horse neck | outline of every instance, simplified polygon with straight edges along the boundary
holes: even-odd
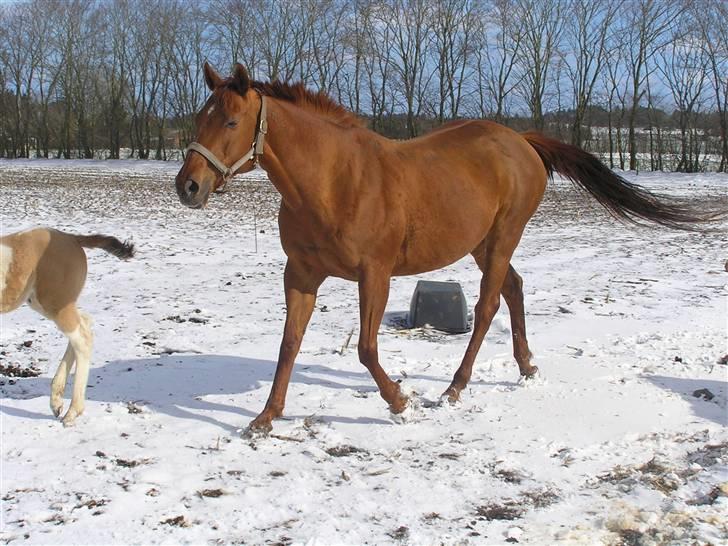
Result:
[[[265,150],[260,162],[273,184],[281,195],[285,205],[292,210],[303,208],[321,210],[332,186],[332,181],[324,175],[329,165],[334,165],[345,152],[341,139],[335,138],[338,131],[344,131],[295,105],[268,97],[268,127]]]

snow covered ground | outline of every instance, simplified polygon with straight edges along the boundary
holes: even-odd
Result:
[[[204,212],[182,208],[173,192],[174,162],[0,161],[0,213],[2,234],[42,224],[75,232],[101,232],[135,240],[139,252],[133,261],[121,262],[99,251],[89,251],[89,276],[80,306],[94,317],[95,345],[85,414],[68,430],[50,415],[49,384],[66,343],[53,325],[26,307],[1,318],[0,365],[39,368],[39,377],[0,377],[2,513],[0,540],[15,544],[243,543],[248,544],[693,544],[725,544],[728,538],[727,315],[726,231],[705,235],[619,225],[564,182],[554,183],[516,253],[513,264],[523,277],[530,344],[542,373],[541,380],[522,386],[511,350],[507,307],[502,305],[477,361],[473,379],[457,407],[432,407],[460,362],[470,336],[401,328],[417,278],[395,278],[379,342],[383,366],[415,393],[421,405],[412,423],[395,424],[357,356],[357,292],[355,284],[331,278],[324,284],[292,378],[284,420],[276,421],[272,437],[247,441],[238,434],[262,408],[268,395],[284,321],[283,264],[274,213],[279,198],[260,172],[231,183],[232,192],[214,197]],[[639,175],[636,180],[654,189],[728,207],[728,175]],[[461,282],[471,310],[478,290],[479,271],[468,258],[420,278]]]

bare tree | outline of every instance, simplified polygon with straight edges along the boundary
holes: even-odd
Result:
[[[30,109],[32,89],[38,67],[38,37],[26,31],[33,25],[33,13],[30,8],[30,3],[9,5],[3,13],[2,38],[4,45],[4,62],[6,78],[9,85],[13,92],[13,106],[11,110],[10,149],[11,157],[28,157],[30,145],[29,140],[29,129],[31,117]]]
[[[491,117],[497,122],[506,123],[508,99],[523,79],[514,72],[521,50],[524,32],[524,20],[517,15],[516,4],[517,0],[492,0],[485,8],[483,17],[475,35],[479,106],[480,116]]]
[[[340,47],[345,58],[345,66],[339,73],[335,83],[339,100],[351,110],[358,114],[362,113],[362,92],[365,56],[367,51],[367,34],[365,19],[362,15],[362,6],[366,6],[366,0],[355,0],[349,8],[342,22],[343,26]]]
[[[705,53],[707,63],[710,69],[708,75],[713,93],[713,103],[717,111],[720,135],[720,158],[719,171],[728,172],[728,28],[725,23],[728,18],[728,7],[722,0],[705,0],[695,3],[690,13],[690,17],[697,22],[701,37],[701,46]]]
[[[156,108],[161,85],[164,62],[164,50],[160,37],[160,30],[166,25],[166,14],[170,5],[164,0],[130,0],[133,13],[130,40],[128,46],[131,52],[130,68],[127,75],[129,83],[127,96],[131,111],[130,133],[132,148],[136,150],[136,156],[145,160],[150,154],[153,118]]]
[[[263,76],[271,79],[290,80],[296,79],[306,81],[310,74],[308,70],[309,66],[303,62],[303,56],[312,28],[312,20],[315,15],[305,9],[304,0],[294,0],[283,2],[270,2],[266,0],[252,0],[248,6],[250,16],[246,27],[252,30],[262,62]]]
[[[92,0],[69,0],[59,13],[58,25],[55,29],[54,38],[58,52],[58,85],[55,99],[62,103],[62,112],[58,153],[59,157],[70,158],[82,149],[84,157],[91,157],[93,153],[89,131],[89,111],[93,109],[93,95],[90,80],[92,68],[89,63],[96,57],[94,39],[95,35],[93,27],[97,13],[93,8]]]
[[[209,23],[212,33],[212,45],[217,48],[217,58],[212,58],[211,52],[206,55],[207,60],[222,66],[238,63],[244,64],[252,76],[256,77],[261,69],[258,42],[258,32],[254,17],[251,17],[251,11],[257,7],[248,0],[211,0],[206,4],[207,10],[203,6],[186,4],[186,11],[192,8],[186,18],[197,18],[202,17],[204,8],[204,16]]]
[[[377,130],[382,130],[384,114],[393,107],[394,102],[390,83],[394,69],[392,56],[394,35],[391,26],[387,23],[388,11],[380,2],[364,0],[357,5],[357,17],[361,20],[362,38],[362,63],[372,122],[372,129]]]
[[[581,147],[583,144],[583,127],[588,107],[591,103],[592,95],[603,66],[609,37],[613,29],[613,22],[623,2],[619,0],[573,0],[570,9],[570,15],[566,20],[564,36],[566,48],[569,54],[564,56],[566,71],[570,81],[574,104],[574,117],[571,128],[571,143]]]
[[[99,27],[102,47],[99,73],[103,76],[96,81],[96,92],[102,105],[105,127],[108,137],[109,157],[113,159],[120,159],[122,136],[125,126],[127,116],[125,101],[128,91],[128,75],[130,70],[129,43],[131,32],[130,26],[132,22],[130,1],[126,0],[117,0],[101,8],[102,19]]]
[[[692,172],[699,170],[699,154],[695,147],[698,141],[696,133],[696,112],[700,109],[708,67],[708,57],[702,43],[699,32],[693,32],[693,22],[684,19],[672,28],[671,37],[666,47],[659,52],[658,70],[671,93],[676,106],[680,132],[680,158],[676,167],[677,171]]]
[[[550,82],[549,77],[553,61],[557,54],[565,20],[563,14],[568,7],[567,2],[556,2],[549,0],[519,0],[516,8],[517,16],[523,20],[523,36],[518,58],[519,67],[523,78],[521,86],[521,93],[529,108],[534,127],[540,130],[544,129],[544,111],[547,87]]]
[[[202,105],[207,93],[201,71],[202,66],[207,57],[206,53],[209,47],[205,39],[206,24],[201,16],[202,10],[200,6],[189,7],[185,12],[175,11],[170,22],[170,34],[175,38],[169,42],[169,51],[166,59],[170,76],[169,81],[170,89],[167,97],[169,108],[178,128],[177,146],[183,148],[194,139],[194,115]]]
[[[625,29],[625,34],[627,50],[627,62],[626,66],[631,84],[631,101],[628,119],[630,170],[637,170],[637,145],[635,128],[637,112],[641,101],[647,90],[646,83],[650,73],[648,62],[664,44],[663,40],[683,9],[679,4],[672,2],[665,2],[658,0],[630,0],[626,3],[628,23]]]
[[[311,74],[311,83],[315,84],[318,88],[327,92],[332,91],[339,80],[339,75],[344,69],[349,51],[345,44],[345,35],[346,29],[345,20],[350,14],[347,2],[340,0],[308,0],[305,10],[318,14],[312,21],[313,28],[308,35],[308,47],[303,51],[303,56],[310,68],[307,72]]]
[[[405,102],[408,136],[413,137],[419,133],[416,120],[423,108],[428,86],[432,73],[428,66],[427,59],[431,45],[431,15],[432,5],[426,0],[388,0],[387,5],[387,24],[391,33],[393,49],[392,53],[393,61],[392,66],[401,86],[401,93]]]
[[[480,3],[476,0],[444,0],[435,2],[432,17],[434,41],[434,52],[437,60],[438,98],[437,108],[435,113],[437,120],[441,123],[447,119],[457,117],[463,96],[464,85],[467,79],[466,74],[470,67],[469,60],[474,48],[471,39],[475,31],[479,16]]]
[[[619,169],[625,169],[625,144],[622,133],[626,111],[627,89],[629,82],[624,68],[625,56],[622,44],[623,39],[621,33],[617,33],[616,37],[612,42],[608,53],[605,58],[604,70],[602,78],[606,96],[607,117],[608,129],[607,127],[609,166],[614,169],[614,156],[616,151],[619,160]]]

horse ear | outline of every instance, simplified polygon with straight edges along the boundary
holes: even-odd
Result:
[[[222,79],[216,71],[212,68],[208,62],[205,62],[203,69],[204,74],[206,83],[209,89],[212,91],[223,83]]]
[[[234,88],[239,94],[243,95],[247,92],[250,87],[250,79],[247,71],[241,64],[237,63],[234,68],[233,79],[232,83]]]

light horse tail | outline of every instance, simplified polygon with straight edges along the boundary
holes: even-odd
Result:
[[[85,248],[99,248],[121,259],[125,260],[133,257],[135,251],[133,243],[126,241],[123,242],[112,236],[97,234],[85,236],[83,235],[73,235],[78,243]]]
[[[689,231],[700,231],[702,224],[714,221],[725,215],[725,211],[721,212],[699,210],[675,199],[654,194],[626,180],[615,173],[593,155],[573,145],[567,144],[535,132],[526,132],[521,134],[539,155],[550,177],[555,171],[587,191],[616,218],[637,224],[644,220],[671,228]]]

